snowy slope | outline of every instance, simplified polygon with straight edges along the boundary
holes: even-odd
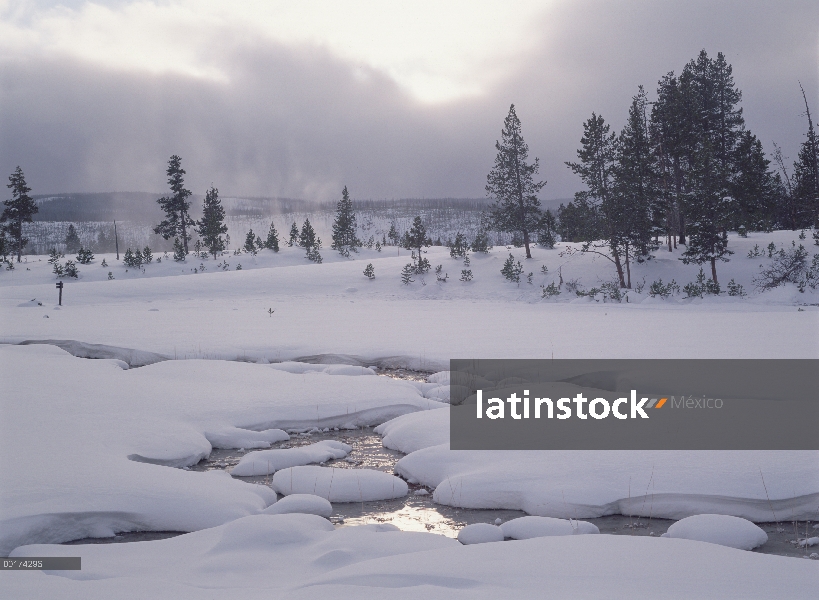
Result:
[[[0,586],[8,596],[19,600],[49,597],[90,600],[107,598],[258,599],[274,597],[303,598],[411,599],[420,597],[434,599],[559,598],[596,599],[662,598],[666,599],[713,598],[757,599],[810,597],[819,577],[819,564],[813,561],[758,554],[692,540],[604,535],[561,536],[463,546],[454,540],[435,534],[399,532],[389,525],[370,525],[337,529],[319,516],[292,515],[254,515],[222,526],[167,540],[128,544],[72,546],[29,546],[16,549],[16,556],[82,556],[83,571],[42,572],[0,571]]]

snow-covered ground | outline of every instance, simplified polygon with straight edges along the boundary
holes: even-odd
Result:
[[[66,280],[62,307],[56,307],[55,278],[44,256],[0,273],[0,343],[0,426],[0,554],[83,555],[83,572],[0,573],[0,586],[11,597],[269,597],[271,587],[298,598],[326,594],[365,597],[452,597],[543,596],[545,589],[557,597],[766,597],[810,594],[819,576],[818,562],[757,554],[693,540],[599,535],[554,537],[463,546],[440,535],[391,531],[386,525],[337,529],[319,516],[262,514],[277,500],[273,489],[220,474],[185,470],[216,448],[264,448],[287,435],[283,430],[379,425],[386,445],[408,454],[396,466],[397,475],[432,488],[434,501],[452,506],[521,509],[532,515],[575,519],[624,512],[679,518],[701,513],[727,514],[756,521],[819,519],[819,453],[813,452],[455,452],[448,449],[448,411],[441,388],[378,377],[367,366],[444,370],[450,358],[819,358],[819,294],[785,287],[760,294],[753,291],[753,278],[768,258],[745,256],[754,245],[790,246],[799,232],[778,232],[731,239],[732,261],[717,266],[723,285],[732,278],[750,293],[745,298],[660,299],[630,290],[627,303],[599,302],[564,292],[553,300],[542,299],[539,285],[575,279],[586,289],[612,279],[613,267],[602,259],[535,248],[524,270],[533,272],[533,285],[507,283],[499,273],[508,249],[471,256],[472,283],[457,281],[464,263],[433,247],[427,257],[450,276],[443,284],[432,273],[405,287],[398,276],[409,254],[399,249],[364,250],[350,261],[325,248],[323,265],[308,263],[299,248],[179,264],[167,259],[134,273],[108,255],[80,268],[80,280]],[[360,501],[369,476],[325,478],[327,467],[305,465],[345,451],[337,447],[274,455],[285,461],[258,474],[279,470],[278,492],[315,494],[336,501]],[[632,267],[632,281],[693,282],[699,269],[662,250],[653,261]],[[169,540],[101,546],[29,546],[145,529],[197,532]],[[361,273],[369,261],[376,267],[373,282]],[[24,341],[58,340],[55,345],[15,345]],[[214,268],[227,258],[229,271]]]

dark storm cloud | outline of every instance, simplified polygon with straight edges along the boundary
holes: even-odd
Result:
[[[346,183],[355,197],[482,197],[486,174],[494,159],[494,145],[510,102],[516,103],[532,153],[541,159],[546,198],[569,197],[579,184],[562,163],[573,159],[584,120],[595,110],[617,127],[622,126],[631,97],[642,83],[652,95],[661,75],[680,68],[704,47],[713,55],[722,50],[733,65],[736,84],[742,89],[746,121],[770,152],[774,140],[794,158],[806,126],[797,81],[801,78],[817,115],[817,28],[819,9],[815,2],[684,2],[588,2],[561,4],[543,13],[543,45],[516,64],[510,64],[508,77],[481,97],[432,106],[418,103],[381,73],[341,61],[320,49],[283,47],[266,41],[250,40],[226,30],[220,59],[229,80],[226,84],[189,77],[114,71],[71,59],[6,59],[0,62],[0,168],[8,174],[20,163],[36,193],[68,191],[165,190],[164,166],[171,153],[181,154],[191,190],[200,195],[211,182],[225,194],[299,197],[311,199],[334,198]]]

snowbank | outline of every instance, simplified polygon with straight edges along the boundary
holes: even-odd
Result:
[[[312,463],[322,463],[328,460],[344,458],[352,451],[352,446],[333,440],[324,440],[316,443],[295,448],[270,450],[251,452],[242,457],[239,463],[229,472],[234,476],[245,476],[266,475],[289,467],[305,465]]]
[[[466,545],[504,541],[504,534],[499,526],[483,523],[476,523],[463,527],[458,534],[457,539],[461,544]]]
[[[406,479],[435,489],[433,497],[437,503],[468,508],[517,509],[532,515],[562,518],[591,518],[612,514],[627,514],[679,519],[704,512],[733,515],[757,522],[774,521],[773,513],[790,515],[797,520],[813,519],[819,499],[819,451],[661,451],[648,453],[636,451],[450,451],[447,443],[418,450],[399,460],[394,471]],[[415,433],[403,432],[404,439],[412,439]],[[770,498],[769,504],[760,469]]]
[[[408,492],[407,483],[399,478],[389,474],[369,469],[356,469],[308,466],[301,466],[280,470],[273,476],[272,486],[275,491],[283,495],[298,494],[314,494],[333,502],[356,502],[384,500],[406,496]]]
[[[383,446],[408,454],[420,449],[449,442],[450,418],[450,408],[443,408],[403,415],[380,425],[375,428],[375,432],[383,436]]]
[[[694,540],[711,543],[743,550],[750,550],[768,542],[768,536],[762,529],[748,520],[732,516],[715,514],[700,514],[680,520],[671,525],[663,537]]]
[[[331,516],[332,512],[332,506],[330,502],[322,497],[310,494],[294,494],[285,497],[264,510],[264,514],[282,514],[299,513],[316,515],[327,518]]]
[[[213,360],[166,361],[125,371],[111,360],[88,360],[74,357],[53,345],[0,346],[0,457],[0,556],[22,543],[58,542],[130,531],[156,530],[193,531],[258,513],[276,500],[271,489],[227,477],[168,467],[187,467],[208,456],[214,446],[268,446],[272,440],[287,439],[281,429],[375,425],[401,415],[441,404],[422,398],[413,388],[384,377],[309,376],[286,373],[263,365]],[[406,491],[406,483],[396,479],[395,488]]]
[[[527,516],[510,520],[500,526],[504,536],[512,539],[521,540],[539,537],[590,534],[599,534],[599,529],[594,524],[583,521],[559,519],[547,517]]]

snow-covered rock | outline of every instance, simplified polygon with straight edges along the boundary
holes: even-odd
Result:
[[[475,523],[464,527],[459,532],[457,536],[458,541],[465,545],[477,544],[502,541],[504,540],[504,534],[500,527],[485,523]]]
[[[285,497],[270,506],[263,511],[266,514],[280,514],[299,513],[316,515],[326,518],[330,517],[332,513],[332,506],[330,502],[322,497],[310,494],[295,494]]]
[[[283,495],[298,494],[314,494],[333,502],[359,502],[391,499],[406,496],[408,492],[407,483],[398,477],[382,472],[369,469],[358,469],[309,466],[298,466],[277,471],[272,480],[272,486],[275,491]]]
[[[335,440],[324,440],[310,445],[293,448],[267,450],[251,452],[243,456],[239,462],[231,471],[232,476],[250,476],[267,475],[286,468],[314,463],[322,463],[331,459],[340,459],[346,457],[352,450],[351,446]]]
[[[521,540],[540,537],[588,534],[599,534],[599,528],[591,523],[584,521],[559,519],[549,517],[525,516],[505,522],[500,527],[505,537]]]
[[[685,518],[671,525],[663,537],[694,540],[716,544],[744,550],[750,550],[768,542],[768,536],[762,529],[750,521],[729,515],[713,514],[700,514]]]

